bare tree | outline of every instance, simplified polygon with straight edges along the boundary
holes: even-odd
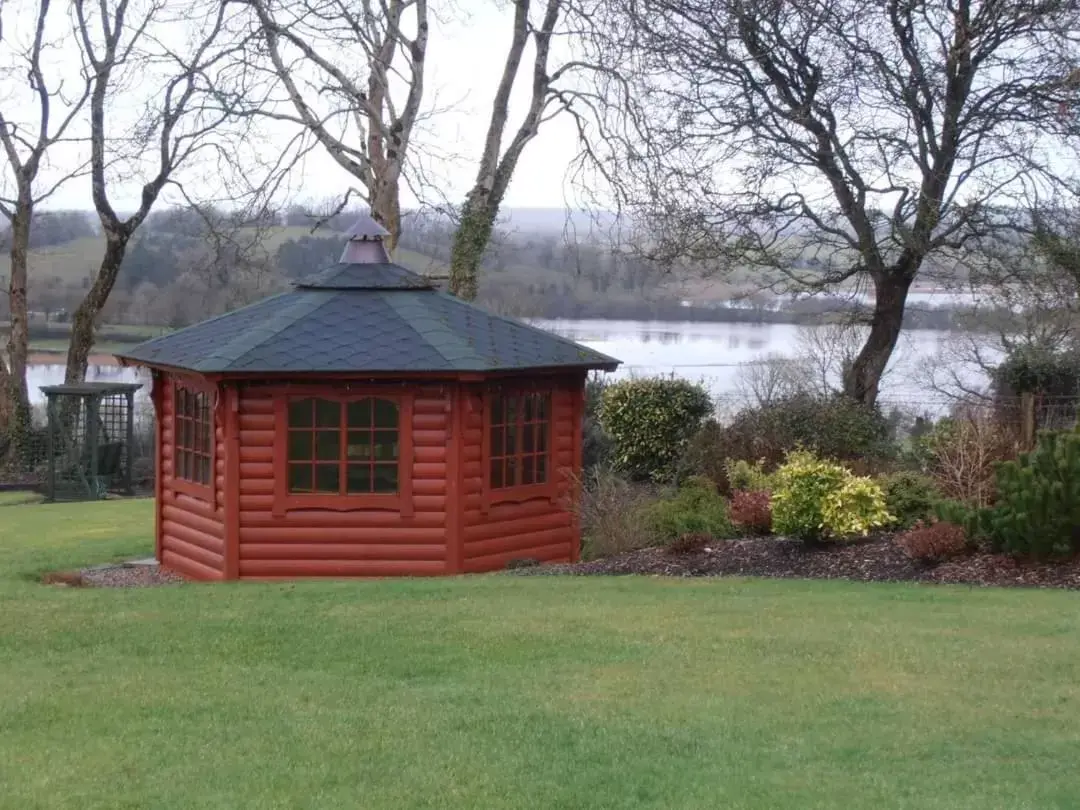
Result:
[[[1067,111],[1078,81],[1080,6],[1070,0],[810,0],[803,2],[728,0],[620,0],[595,4],[589,57],[599,65],[597,86],[579,102],[580,114],[596,123],[588,155],[632,215],[647,218],[651,252],[708,262],[719,270],[752,267],[764,283],[811,290],[860,284],[875,295],[866,339],[845,380],[845,393],[869,404],[876,400],[881,378],[900,336],[907,297],[915,280],[936,272],[950,274],[971,240],[1016,224],[1001,214],[1021,192],[1073,194],[1076,118]]]
[[[567,64],[551,72],[548,65],[552,39],[566,0],[546,0],[539,24],[530,21],[530,0],[514,0],[514,15],[511,42],[503,66],[503,71],[496,93],[475,181],[462,207],[451,253],[450,292],[468,301],[476,298],[480,264],[491,238],[501,204],[524,149],[539,132],[542,122],[560,109],[549,110],[549,103],[559,99],[552,91],[553,83],[575,66]],[[526,48],[531,38],[534,46],[531,91],[527,112],[506,149],[502,147],[509,118],[509,103]]]
[[[415,129],[422,113],[429,27],[428,0],[361,0],[356,4],[343,0],[241,0],[254,12],[255,26],[269,67],[263,66],[260,53],[249,54],[249,83],[233,92],[233,108],[246,114],[297,124],[311,134],[337,164],[357,180],[373,215],[391,234],[387,248],[395,246],[401,230],[400,183],[408,178]],[[266,95],[252,94],[259,73],[268,69],[276,80]],[[280,86],[284,91],[284,100],[274,91]],[[341,209],[349,202],[346,194]]]
[[[108,301],[130,241],[168,184],[179,185],[178,172],[205,157],[230,161],[235,149],[224,144],[222,130],[230,114],[215,103],[215,71],[226,63],[226,57],[237,45],[225,37],[231,6],[211,3],[188,5],[181,18],[160,2],[141,3],[137,0],[74,0],[76,27],[82,55],[92,88],[90,96],[91,184],[93,202],[105,236],[104,252],[89,289],[73,316],[65,379],[68,383],[84,380],[96,321]],[[108,106],[136,75],[144,88],[158,77],[162,83],[151,92],[144,113],[128,131],[117,108]],[[110,199],[110,186],[123,174],[138,176],[140,167],[151,166],[141,186],[137,210],[126,216],[119,214]],[[187,40],[187,47],[180,51],[169,44],[169,39]]]
[[[761,359],[741,364],[736,374],[735,387],[741,400],[757,407],[767,407],[803,392],[804,374],[796,358],[778,353],[771,353]]]
[[[34,6],[0,3],[0,47],[4,51],[0,80],[7,92],[0,104],[0,143],[5,161],[4,186],[0,194],[0,212],[10,224],[9,240],[10,268],[8,291],[10,330],[7,345],[7,364],[0,356],[0,427],[9,427],[18,445],[30,424],[30,408],[26,377],[28,357],[28,315],[27,306],[28,260],[31,227],[36,208],[85,168],[76,161],[60,172],[50,171],[47,155],[77,140],[76,122],[89,94],[89,84],[77,75],[67,77],[60,71],[51,71],[47,54],[62,38],[56,24],[64,25],[64,15],[51,10],[50,0],[40,0]],[[29,30],[19,29],[29,22]]]

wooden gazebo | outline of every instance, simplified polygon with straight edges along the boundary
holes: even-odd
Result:
[[[386,231],[366,216],[351,232],[341,261],[296,283],[291,291],[150,341],[119,355],[122,362],[150,368],[157,421],[156,555],[163,567],[198,580],[453,574],[501,569],[513,560],[568,561],[578,556],[581,533],[568,506],[580,468],[585,378],[590,369],[613,370],[619,361],[527,324],[493,314],[435,289],[426,279],[390,262],[381,242]]]

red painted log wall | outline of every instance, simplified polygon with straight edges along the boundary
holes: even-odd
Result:
[[[268,389],[241,385],[239,400],[239,578],[390,576],[434,575],[447,573],[447,447],[452,385],[417,386],[413,401],[412,516],[404,517],[396,510],[333,511],[296,509],[274,516],[274,485],[273,444],[275,436],[273,393]]]
[[[274,515],[275,394],[271,388],[237,382],[222,382],[217,389],[220,406],[214,409],[215,451],[215,484],[203,498],[175,490],[173,475],[173,409],[176,378],[164,374],[159,425],[162,450],[161,498],[158,504],[162,565],[191,579],[210,580],[236,576],[249,579],[434,575],[499,570],[516,557],[559,562],[578,558],[580,529],[567,507],[573,483],[580,476],[580,425],[583,403],[583,380],[580,375],[553,378],[551,437],[553,496],[501,502],[497,491],[485,499],[484,418],[485,383],[418,383],[412,395],[412,515],[404,516],[396,509],[337,511],[292,508]],[[231,474],[239,477],[236,487],[226,478]]]
[[[191,579],[202,580],[221,580],[224,576],[225,543],[224,514],[225,455],[224,426],[221,409],[213,408],[215,449],[213,485],[200,494],[178,490],[175,476],[174,413],[177,377],[169,375],[164,378],[158,425],[161,432],[161,497],[157,504],[159,532],[160,562],[164,567]],[[210,384],[191,378],[196,382],[214,388]]]
[[[576,522],[567,507],[573,481],[580,475],[574,441],[579,440],[580,403],[583,397],[583,380],[576,376],[559,378],[553,382],[551,438],[552,444],[552,476],[557,485],[555,498],[539,498],[518,502],[498,502],[497,492],[491,493],[496,500],[485,508],[483,493],[487,463],[483,457],[484,405],[484,384],[469,385],[463,390],[462,487],[464,572],[482,572],[502,569],[513,559],[529,558],[546,562],[564,562],[576,558],[581,540]]]

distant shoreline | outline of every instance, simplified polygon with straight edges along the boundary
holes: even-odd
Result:
[[[28,364],[35,366],[61,366],[66,365],[66,350],[44,350],[34,349],[32,345],[28,358]],[[92,353],[88,359],[88,365],[95,366],[120,366],[119,360],[113,355],[108,353]]]

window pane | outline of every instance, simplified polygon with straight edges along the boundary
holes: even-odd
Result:
[[[531,484],[535,482],[535,456],[528,455],[523,457],[522,462],[522,484]]]
[[[503,459],[492,459],[490,463],[490,483],[493,488],[499,488],[503,486]]]
[[[372,442],[373,434],[369,431],[352,431],[348,433],[347,457],[352,460],[369,460],[372,456]]]
[[[504,432],[504,428],[500,425],[493,425],[491,429],[491,454],[494,456],[502,456],[504,453],[504,444],[503,440]]]
[[[397,464],[376,464],[374,470],[374,484],[373,491],[383,493],[392,493],[397,492],[398,486],[398,469]]]
[[[312,432],[305,430],[290,430],[288,438],[288,459],[291,461],[312,460],[313,456],[313,436]]]
[[[547,450],[548,423],[543,422],[536,425],[536,446],[538,452],[546,452]]]
[[[369,397],[361,400],[348,403],[347,408],[347,423],[349,428],[360,427],[369,428],[372,423],[372,401]]]
[[[547,457],[542,455],[536,457],[536,468],[535,479],[536,483],[547,483]]]
[[[175,411],[177,417],[182,417],[187,415],[186,400],[186,391],[182,389],[178,389],[175,396]]]
[[[185,465],[187,456],[185,450],[178,448],[175,453],[174,474],[177,478],[186,479],[188,476],[188,471]]]
[[[525,424],[523,427],[523,444],[522,451],[525,453],[530,453],[534,452],[534,431],[537,425],[531,424]]]
[[[339,427],[341,423],[342,409],[340,402],[322,399],[315,399],[315,421],[317,427]]]
[[[204,422],[209,423],[210,419],[210,403],[209,396],[204,393],[197,394],[198,414],[198,418]]]
[[[376,399],[374,407],[374,423],[376,427],[389,428],[397,428],[399,419],[398,416],[398,408],[396,403],[392,401],[383,399]]]
[[[517,398],[510,396],[505,399],[505,409],[504,416],[502,421],[508,424],[512,424],[517,421],[519,414],[519,404]]]
[[[520,483],[520,479],[519,458],[512,456],[506,458],[506,469],[504,479],[505,486],[514,486]]]
[[[316,459],[322,461],[335,461],[340,459],[340,432],[337,430],[321,430],[315,432],[315,441]]]
[[[311,427],[313,424],[313,400],[311,398],[295,400],[289,403],[288,420],[289,427]]]
[[[504,420],[504,404],[502,398],[496,395],[492,397],[491,404],[492,424],[502,424]]]
[[[518,452],[517,441],[517,427],[515,423],[511,423],[506,426],[505,443],[505,454],[509,456]]]
[[[340,491],[339,476],[339,464],[317,464],[315,467],[315,491],[322,493],[337,493]]]
[[[528,422],[533,421],[536,417],[535,409],[536,395],[527,395],[523,398],[524,412],[524,421]]]
[[[372,485],[371,466],[366,463],[361,464],[349,464],[347,470],[347,492],[352,493],[366,493],[372,491]]]
[[[311,464],[291,464],[289,467],[289,491],[303,493],[312,491],[313,485],[313,470]]]
[[[382,461],[396,461],[398,458],[398,435],[396,431],[376,431],[374,441],[375,459]]]
[[[209,485],[212,479],[211,475],[210,460],[209,456],[201,456],[199,459],[199,464],[200,468],[198,480],[202,483]]]
[[[550,411],[549,402],[549,396],[545,395],[537,395],[536,412],[537,413],[536,420],[547,420]]]

